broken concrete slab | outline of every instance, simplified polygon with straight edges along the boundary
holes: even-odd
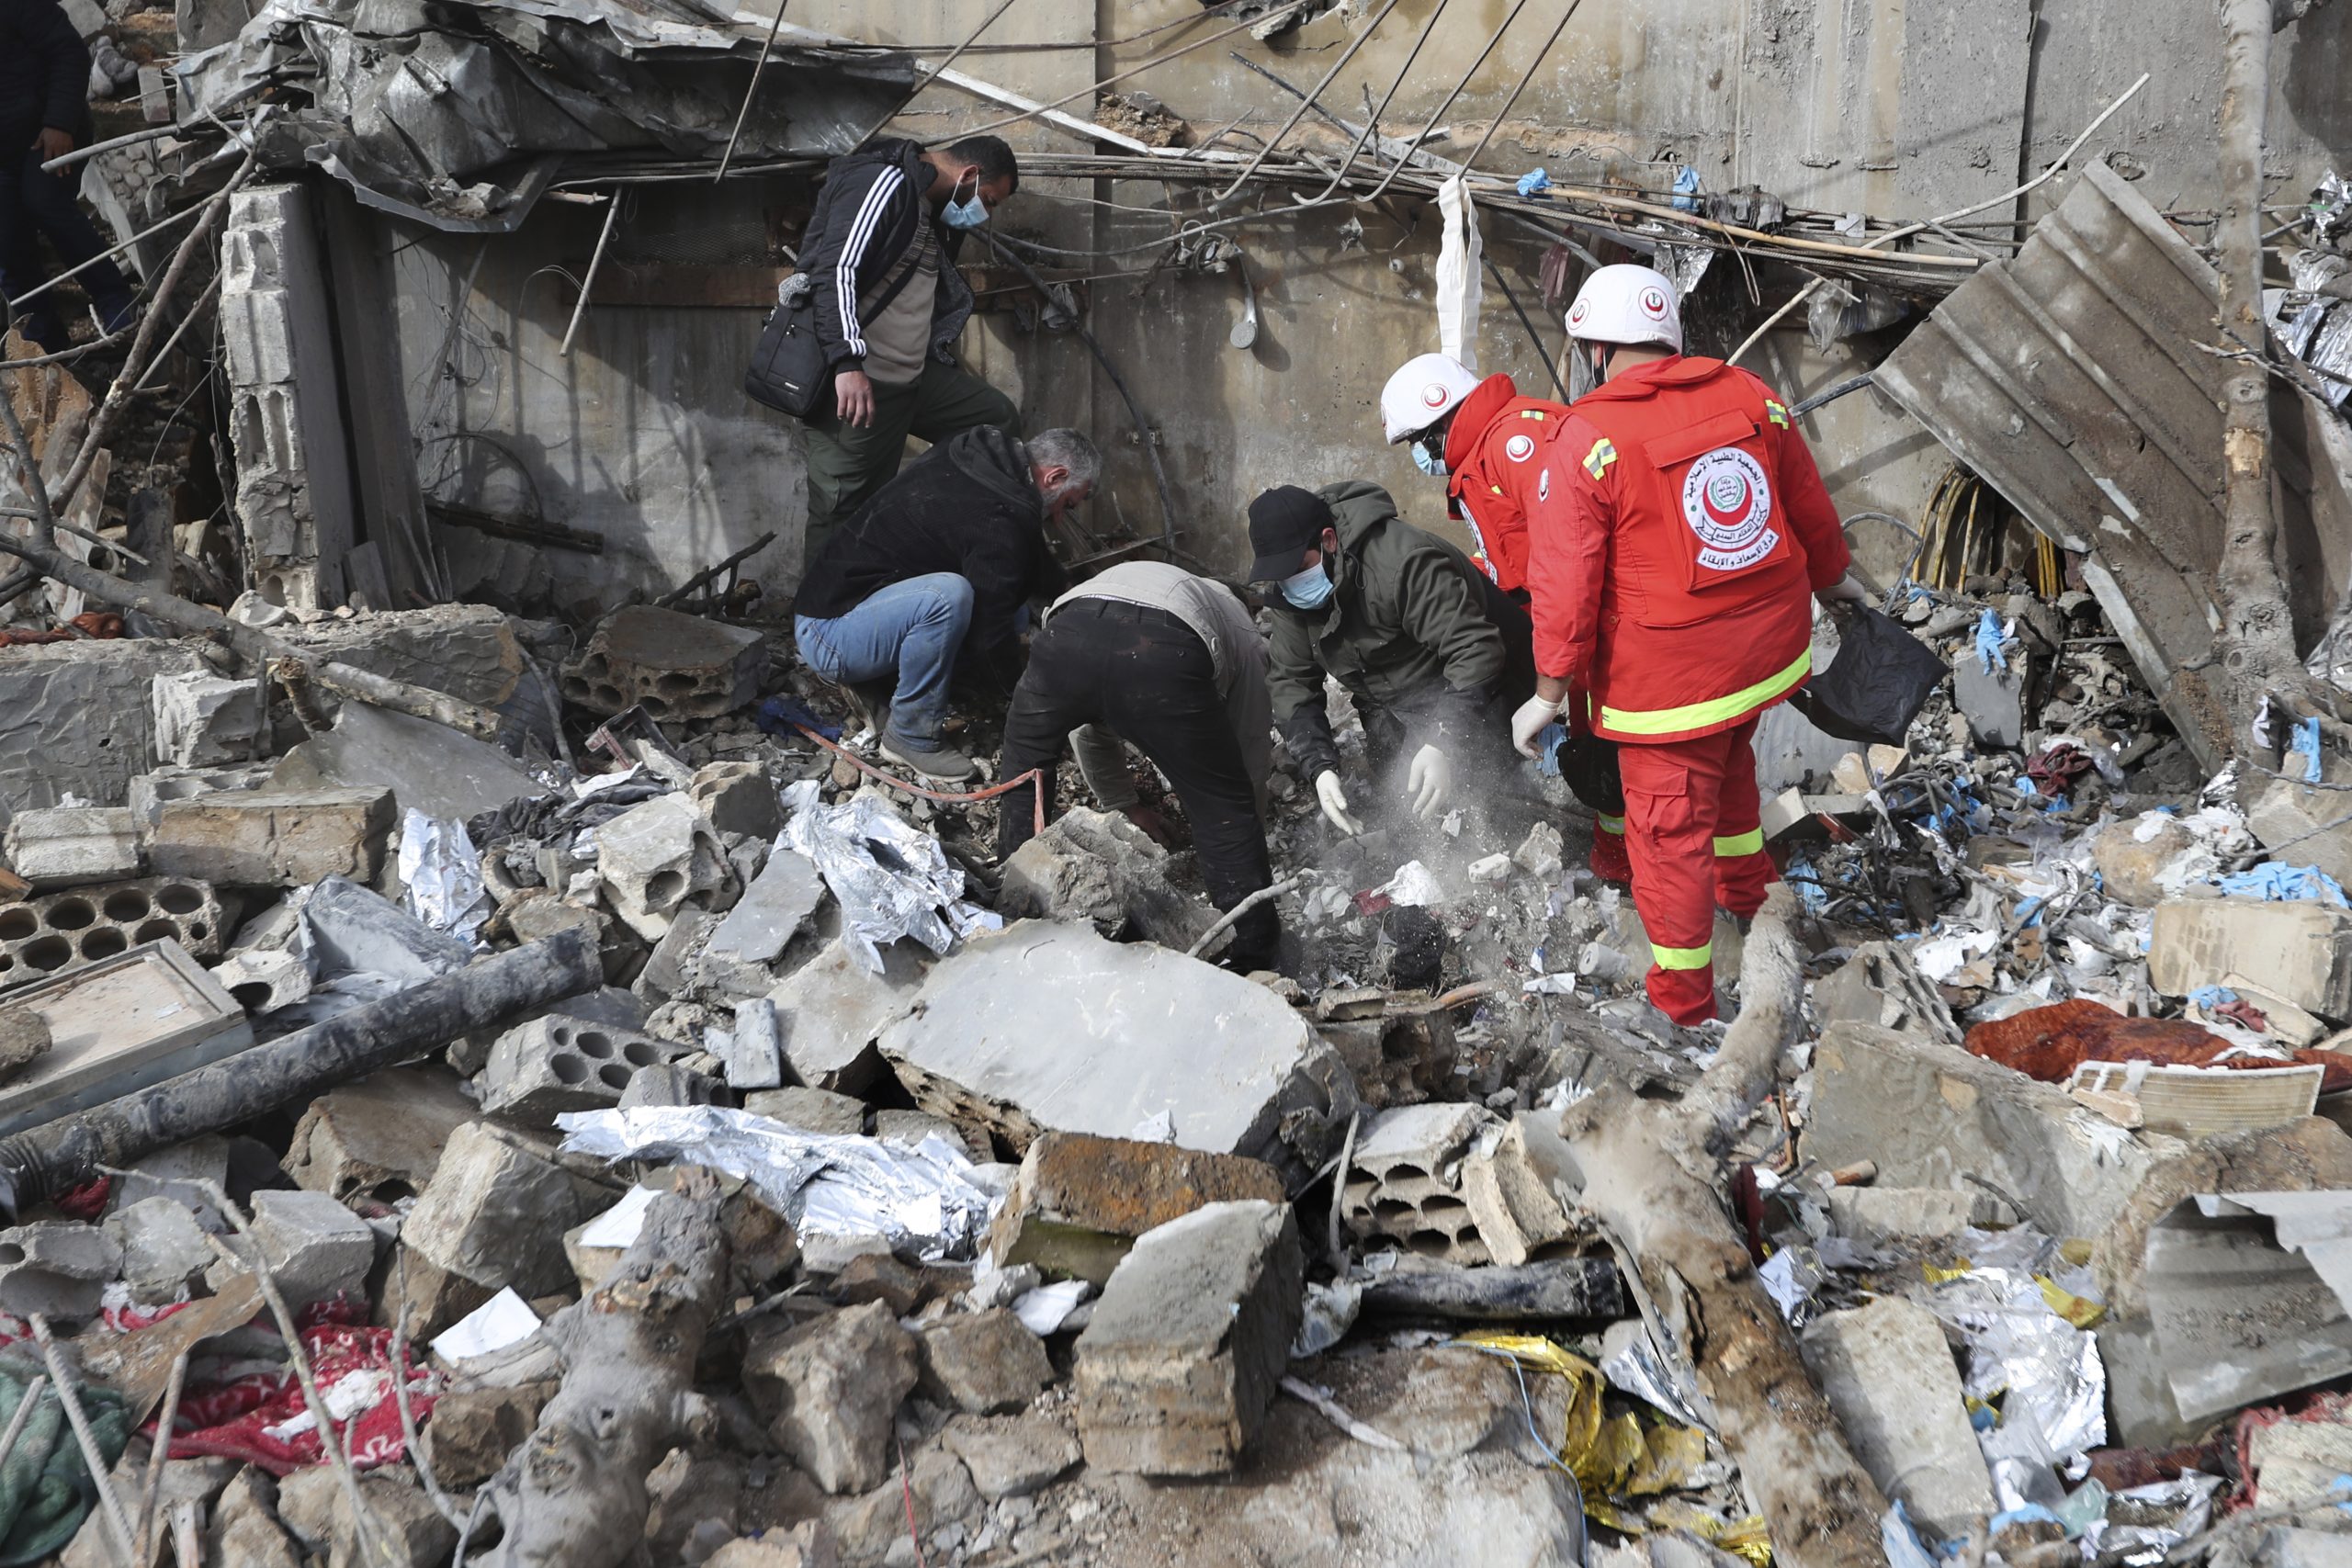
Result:
[[[426,1458],[437,1481],[444,1486],[463,1489],[475,1487],[496,1472],[536,1427],[540,1412],[560,1385],[543,1381],[509,1387],[449,1391],[435,1400],[430,1422],[423,1432]]]
[[[1953,705],[1965,718],[1972,737],[1979,747],[2015,750],[2022,745],[2028,726],[2024,705],[2028,677],[2022,655],[2012,654],[2008,666],[1987,671],[1972,649],[1963,651],[1953,663]]]
[[[753,1091],[742,1097],[742,1109],[801,1131],[830,1135],[856,1135],[863,1133],[866,1110],[865,1102],[853,1097],[802,1086],[785,1087]]]
[[[1174,1140],[1185,1147],[1252,1156],[1288,1170],[1310,1169],[1327,1155],[1356,1099],[1347,1070],[1286,1003],[1264,987],[1158,945],[1110,943],[1086,925],[1023,921],[973,941],[931,971],[913,1013],[885,1030],[878,1045],[921,1108],[998,1133],[1021,1150],[1046,1129],[1120,1136],[1160,1114],[1172,1119]],[[1115,1074],[1099,1069],[1107,1060],[1123,1064]]]
[[[879,1484],[890,1472],[888,1446],[898,1406],[919,1381],[916,1344],[879,1302],[836,1310],[795,1327],[763,1319],[751,1332],[744,1357],[743,1379],[755,1404],[769,1419],[771,1433],[795,1462],[830,1493],[865,1492]]]
[[[43,1221],[0,1230],[0,1309],[19,1315],[35,1313],[61,1319],[83,1319],[99,1311],[105,1286],[119,1275],[124,1256],[119,1241],[99,1228],[67,1221]]]
[[[0,991],[50,975],[63,975],[148,942],[172,939],[194,957],[204,958],[219,953],[223,938],[223,911],[210,886],[184,878],[148,878],[62,890],[0,905]]]
[[[2103,890],[2110,897],[2136,907],[2152,908],[2171,896],[2159,878],[2176,859],[2196,847],[2196,840],[2174,817],[2151,811],[2136,818],[2113,821],[2098,832],[2090,845]]]
[[[1886,1296],[1858,1309],[1826,1314],[1807,1327],[1800,1342],[1805,1364],[1838,1416],[1855,1453],[1887,1496],[1904,1505],[1911,1519],[1935,1537],[1953,1541],[1982,1527],[1996,1508],[1985,1462],[1970,1421],[1961,1382],[1941,1326],[1927,1309],[1907,1301]]]
[[[1146,1233],[1114,1272],[1077,1345],[1074,1382],[1080,1436],[1088,1464],[1103,1471],[1157,1475],[1209,1475],[1231,1471],[1261,1422],[1284,1369],[1301,1316],[1304,1260],[1296,1226],[1287,1205],[1245,1201],[1213,1204]]]
[[[989,1238],[989,1257],[1001,1269],[1033,1263],[1050,1275],[1105,1282],[1139,1235],[1207,1204],[1245,1199],[1277,1203],[1285,1198],[1282,1180],[1272,1166],[1245,1156],[1207,1153],[1170,1145],[1048,1131],[1032,1142]]]
[[[351,620],[330,619],[274,628],[273,635],[305,654],[307,663],[338,662],[444,694],[481,706],[499,709],[514,698],[524,677],[524,653],[508,615],[486,604],[450,604],[413,610],[376,613]]]
[[[475,1121],[454,1132],[435,1172],[402,1226],[402,1242],[451,1272],[489,1289],[512,1288],[529,1300],[564,1288],[574,1277],[562,1248],[562,1233],[585,1218],[571,1177],[560,1167],[484,1122]]]
[[[415,809],[439,820],[462,820],[543,793],[540,785],[507,751],[445,725],[356,702],[345,703],[333,728],[298,744],[277,762],[270,787],[282,791],[310,791],[352,787],[390,787],[399,810]]]
[[[101,1226],[121,1249],[120,1275],[135,1303],[145,1306],[178,1301],[188,1283],[202,1278],[216,1258],[203,1228],[187,1207],[167,1198],[148,1198],[119,1209],[106,1217]]]
[[[1964,1037],[1942,996],[1919,974],[1907,948],[1897,942],[1873,942],[1860,944],[1845,964],[1814,984],[1812,997],[1816,1017],[1824,1027],[1834,1021],[1849,1021],[1929,1038],[1958,1048]]]
[[[211,969],[212,976],[252,1016],[262,1017],[306,999],[312,994],[313,977],[307,963],[292,953],[278,949],[255,948],[239,952]]]
[[[60,806],[68,796],[103,806],[123,805],[133,779],[155,767],[150,690],[157,674],[198,671],[207,668],[192,645],[159,638],[119,638],[12,648],[0,662],[0,824],[22,810]]]
[[[676,1064],[659,1064],[637,1069],[617,1101],[617,1109],[628,1110],[641,1107],[673,1107],[732,1104],[724,1085],[718,1079]]]
[[[1204,900],[1176,891],[1168,881],[1169,852],[1122,815],[1075,806],[1025,843],[1004,863],[996,908],[1006,917],[1091,922],[1100,935],[1115,938],[1131,933],[1181,952],[1188,951],[1216,917]]]
[[[727,1083],[740,1091],[780,1087],[783,1082],[783,1062],[776,1007],[773,1000],[764,997],[743,1002],[735,1010],[732,1029],[722,1055]]]
[[[255,792],[209,795],[163,804],[153,831],[150,860],[157,873],[232,886],[296,886],[340,874],[363,885],[377,880],[396,817],[391,792],[382,788],[300,792]]]
[[[616,1107],[639,1070],[669,1063],[689,1053],[689,1048],[668,1041],[557,1013],[516,1026],[498,1038],[483,1072],[482,1111],[517,1125],[551,1127],[559,1113]]]
[[[645,940],[657,942],[668,935],[676,914],[691,899],[704,901],[731,878],[721,845],[708,822],[680,795],[666,795],[643,802],[605,823],[597,831],[599,879],[616,913]]]
[[[922,1386],[935,1402],[975,1415],[1008,1413],[1026,1408],[1053,1378],[1053,1369],[1041,1339],[1010,1309],[998,1308],[974,1313],[955,1314],[922,1327],[918,1336],[922,1362]]]
[[[1956,1241],[1968,1227],[2016,1223],[2005,1205],[1986,1192],[1928,1188],[1871,1186],[1833,1188],[1826,1197],[1832,1230],[1839,1235],[1873,1247]]]
[[[634,605],[616,611],[598,626],[578,660],[563,669],[560,683],[565,698],[594,712],[610,716],[639,705],[656,719],[718,716],[746,705],[755,697],[766,666],[766,648],[759,632],[652,606]]]
[[[480,1114],[454,1072],[431,1063],[385,1070],[338,1087],[312,1101],[296,1125],[283,1167],[299,1186],[346,1203],[360,1197],[389,1204],[421,1192],[428,1183],[453,1133]]]
[[[827,893],[815,863],[795,851],[778,850],[771,854],[765,865],[714,931],[706,947],[708,954],[759,966],[774,962],[818,908]]]
[[[471,961],[470,946],[457,937],[428,926],[397,904],[338,874],[323,877],[302,902],[301,918],[312,959],[322,977],[361,973],[386,976],[407,986],[465,967]]]
[[[2241,897],[2168,900],[2156,908],[2153,918],[2148,955],[2150,983],[2159,993],[2180,998],[2234,971],[2258,976],[2273,994],[2337,1023],[2352,1019],[2352,912],[2312,901],[2268,901]]]
[[[252,1237],[239,1236],[229,1243],[241,1258],[251,1259],[254,1247],[291,1306],[338,1299],[359,1300],[376,1258],[376,1234],[367,1223],[326,1193],[304,1190],[265,1190],[252,1195]],[[216,1291],[240,1269],[222,1258],[215,1260],[209,1274]]]
[[[2025,1206],[2025,1217],[2053,1236],[2095,1236],[2115,1220],[2158,1162],[2184,1146],[2167,1136],[2126,1132],[2080,1108],[2061,1089],[1952,1047],[1847,1021],[1829,1026],[1815,1047],[1813,1117],[1807,1138],[1807,1154],[1831,1167],[1866,1160],[1876,1162],[1881,1183],[1976,1191],[1969,1178],[1977,1177]]]
[[[202,795],[255,790],[268,786],[275,762],[258,761],[200,768],[162,767],[131,779],[127,795],[127,804],[140,822],[152,829],[164,801],[192,798]]]
[[[874,1044],[885,1030],[914,1010],[931,955],[910,939],[879,948],[884,968],[878,975],[865,970],[847,943],[837,938],[768,993],[778,1007],[784,1050],[794,1077],[808,1086],[852,1094],[864,1093],[889,1073]]]
[[[1076,1435],[1057,1422],[1031,1415],[991,1418],[961,1415],[950,1421],[942,1438],[947,1449],[964,1462],[979,1495],[989,1501],[1027,1495],[1044,1487],[1080,1463],[1083,1454]]]
[[[1358,1235],[1390,1237],[1412,1253],[1468,1268],[1494,1263],[1514,1268],[1569,1234],[1568,1217],[1527,1156],[1524,1136],[1515,1122],[1505,1122],[1481,1106],[1434,1102],[1381,1111],[1365,1125],[1342,1187],[1342,1213]]]
[[[0,1010],[0,1082],[6,1082],[52,1049],[53,1037],[45,1017],[26,1009]]]
[[[251,760],[263,745],[265,718],[260,682],[252,679],[232,679],[207,672],[157,675],[151,688],[156,753],[162,763],[186,768],[207,767]]]
[[[141,861],[139,824],[128,807],[74,807],[19,811],[8,822],[3,839],[6,863],[37,890],[49,890],[138,877]]]
[[[690,800],[721,835],[742,835],[764,841],[772,840],[781,832],[784,823],[780,797],[764,767],[754,761],[731,761],[708,763],[695,772],[686,792]]]

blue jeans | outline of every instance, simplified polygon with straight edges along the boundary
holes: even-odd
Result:
[[[821,676],[840,682],[864,682],[892,675],[897,679],[888,728],[910,740],[936,745],[946,712],[949,682],[972,615],[973,592],[969,581],[956,573],[934,573],[909,579],[880,590],[847,613],[831,619],[797,616],[796,639],[802,660]]]

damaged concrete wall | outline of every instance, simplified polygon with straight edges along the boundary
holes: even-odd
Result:
[[[1512,109],[1481,164],[1662,190],[1687,162],[1711,190],[1757,182],[1796,205],[1904,217],[1934,215],[2007,190],[2055,154],[2144,69],[2154,78],[2098,139],[2160,210],[2199,213],[2214,202],[2219,39],[2205,0],[2114,7],[2088,0],[2007,1],[1935,15],[1894,0],[1760,0],[1741,15],[1691,0],[1648,0],[1577,17]],[[606,538],[603,558],[442,532],[459,584],[555,585],[560,604],[662,587],[775,528],[783,537],[750,569],[778,593],[797,581],[805,483],[797,430],[741,399],[741,372],[761,316],[753,305],[594,305],[570,360],[557,355],[573,295],[556,265],[578,275],[594,243],[598,209],[547,203],[514,238],[490,245],[455,338],[453,379],[436,368],[475,243],[433,236],[399,250],[403,350],[428,493],[499,513],[527,511]],[[1148,252],[1054,258],[1057,272],[1084,272],[1087,318],[1157,423],[1191,550],[1219,568],[1238,560],[1246,501],[1264,485],[1366,477],[1390,487],[1413,522],[1444,528],[1438,491],[1378,441],[1374,406],[1382,379],[1402,358],[1432,346],[1437,221],[1415,199],[1237,227],[1262,321],[1250,350],[1227,346],[1242,299],[1232,273],[1141,272]],[[1074,422],[1092,429],[1112,462],[1091,522],[1100,532],[1157,534],[1159,508],[1126,409],[1075,335],[1045,332],[1027,309],[982,313],[965,338],[967,359],[1019,400],[1031,427]],[[1197,14],[1196,0],[1119,6],[1021,0],[957,68],[1036,98],[1053,99],[1204,33],[1172,27]],[[1351,6],[1263,44],[1236,33],[1134,80],[1204,134],[1237,119],[1266,135],[1289,114],[1293,100],[1235,61],[1242,54],[1304,87],[1317,81],[1362,20]],[[2276,200],[2295,202],[2352,138],[2352,108],[2338,91],[2352,12],[2327,6],[2280,36],[2270,164]],[[1916,422],[1866,393],[1828,406],[1805,424],[1840,509],[1915,516],[1950,457]],[[1010,232],[1053,245],[1115,252],[1166,237],[1157,182],[1032,182],[1005,219]],[[989,13],[986,1],[822,0],[794,21],[887,44],[954,45]],[[1394,131],[1428,118],[1509,10],[1497,3],[1442,17],[1385,118]],[[1530,5],[1445,116],[1452,153],[1468,152],[1566,1]],[[1869,367],[1888,342],[1863,337],[1820,353],[1793,330],[1776,334],[1748,362],[1792,401]],[[1792,284],[1720,258],[1691,315],[1698,344],[1722,353]],[[1339,75],[1325,101],[1355,117],[1396,73],[1436,0],[1407,0]],[[1531,392],[1549,386],[1537,350],[1490,281],[1480,343],[1483,368],[1508,370]],[[1544,242],[1489,219],[1486,243],[1555,353],[1560,328],[1532,287]],[[893,129],[933,141],[1001,118],[1001,107],[933,88]],[[753,231],[770,192],[736,181],[692,195],[712,229]],[[1080,149],[1069,135],[1024,124],[1007,132],[1019,146]],[[646,197],[623,235],[658,230],[659,198]],[[2035,193],[2035,213],[2065,197],[2068,175]],[[1127,42],[998,52],[989,46]]]

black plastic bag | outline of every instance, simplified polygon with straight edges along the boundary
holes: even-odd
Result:
[[[1837,615],[1841,645],[1828,666],[1791,696],[1791,703],[1823,732],[1846,740],[1899,745],[1927,698],[1951,671],[1943,659],[1876,608],[1864,606]]]

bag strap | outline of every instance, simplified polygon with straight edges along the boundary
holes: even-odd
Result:
[[[903,265],[871,304],[860,306],[861,313],[868,318],[880,316],[907,285],[920,266],[922,247],[919,234],[910,243]],[[925,220],[919,215],[918,223]]]

